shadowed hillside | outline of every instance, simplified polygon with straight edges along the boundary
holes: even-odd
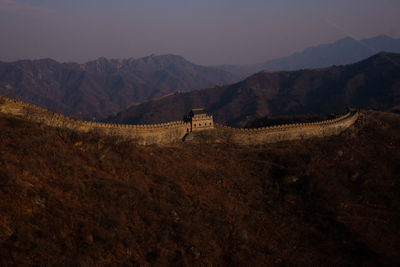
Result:
[[[83,64],[67,63],[60,63],[50,59],[34,60],[24,60],[10,63],[0,62],[0,94],[44,107],[79,118],[90,119],[100,119],[110,116],[135,103],[162,96],[172,92],[181,91],[185,92],[197,89],[209,87],[218,84],[227,84],[238,81],[237,77],[229,73],[214,68],[195,65],[179,56],[168,55],[152,56],[136,59],[110,60],[103,58]]]
[[[305,141],[289,142],[252,147],[234,146],[228,143],[215,145],[199,144],[186,144],[168,147],[140,147],[119,139],[52,128],[0,115],[0,265],[78,265],[85,266],[112,265],[162,265],[269,266],[273,265],[332,266],[357,265],[369,266],[384,265],[399,265],[400,235],[398,227],[400,219],[400,185],[398,180],[400,152],[400,115],[368,111],[363,115],[358,123],[339,136]]]
[[[349,107],[358,107],[400,112],[400,54],[381,53],[364,61],[351,65],[309,70],[278,72],[261,72],[251,76],[243,81],[229,86],[223,86],[202,90],[198,90],[188,93],[177,93],[162,99],[146,102],[142,104],[133,106],[115,116],[108,119],[109,122],[122,123],[153,123],[178,120],[193,107],[203,107],[212,114],[217,122],[229,125],[242,127],[248,123],[265,116],[272,117],[299,115],[315,116],[342,113]]]

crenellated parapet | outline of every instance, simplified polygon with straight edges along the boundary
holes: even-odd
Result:
[[[349,112],[344,115],[333,119],[325,120],[316,122],[302,123],[295,123],[278,125],[262,127],[258,128],[235,128],[219,124],[215,124],[216,128],[226,129],[234,132],[241,133],[246,133],[253,134],[277,131],[289,130],[298,129],[304,129],[318,127],[325,127],[336,123],[346,119],[354,115],[354,112]]]
[[[241,129],[224,126],[217,124],[216,126],[217,130],[224,132],[226,136],[229,136],[231,142],[244,145],[252,145],[266,143],[272,143],[282,141],[287,141],[304,139],[308,138],[323,137],[339,134],[355,123],[359,115],[359,112],[348,112],[348,113],[337,118],[317,122],[305,123],[299,123],[279,125],[252,129]]]
[[[229,137],[229,142],[246,145],[250,145],[302,139],[306,138],[323,137],[340,133],[352,125],[356,120],[358,116],[358,112],[350,112],[337,118],[317,122],[286,124],[259,128],[247,129],[234,128],[218,124],[214,124],[212,116],[207,114],[201,109],[193,109],[188,119],[184,121],[178,121],[154,124],[140,124],[136,125],[118,124],[87,121],[80,120],[63,115],[35,105],[0,96],[0,113],[9,114],[43,124],[49,126],[69,129],[82,132],[96,132],[107,135],[113,136],[117,136],[134,141],[140,144],[158,144],[162,145],[182,142],[190,135],[205,131],[212,132],[211,136],[225,136],[221,139],[215,138],[215,142],[224,142],[223,139]]]
[[[197,109],[192,109],[189,113],[189,114],[188,118],[191,124],[191,132],[201,131],[213,129],[214,127],[213,116],[206,113],[204,109],[200,108],[195,108]]]
[[[107,135],[114,136],[118,136],[127,139],[133,140],[140,144],[171,144],[181,142],[182,138],[190,131],[190,122],[178,121],[165,123],[130,125],[85,121],[73,118],[27,103],[4,97],[0,97],[0,113],[9,114],[43,124],[48,126],[69,129],[82,132],[96,132]]]

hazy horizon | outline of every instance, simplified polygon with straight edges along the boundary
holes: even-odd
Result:
[[[159,55],[168,54],[181,55],[191,62],[202,65],[239,64],[252,64],[302,51],[304,48],[334,41],[348,36],[358,40],[384,34],[394,38],[400,38],[400,18],[397,13],[400,8],[400,1],[391,0],[375,1],[370,0],[332,1],[325,3],[314,0],[297,1],[293,0],[273,0],[269,1],[251,0],[245,2],[236,0],[193,1],[173,0],[166,2],[159,0],[138,1],[118,0],[113,1],[99,0],[64,1],[58,0],[0,0],[0,33],[2,37],[0,44],[0,61],[10,61],[25,59],[52,58],[61,62],[84,62],[101,57],[112,58],[139,58],[153,54]]]

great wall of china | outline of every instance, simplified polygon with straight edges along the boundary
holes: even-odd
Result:
[[[252,129],[243,129],[233,128],[216,124],[212,122],[205,127],[194,129],[191,121],[178,121],[166,123],[137,125],[116,124],[102,123],[79,120],[30,104],[0,96],[0,113],[11,115],[53,127],[64,128],[86,133],[91,132],[95,132],[112,136],[117,136],[134,141],[142,145],[148,145],[152,144],[165,145],[179,143],[189,135],[195,135],[190,139],[195,140],[195,136],[203,132],[215,142],[230,142],[242,145],[252,145],[302,139],[316,137],[322,137],[339,134],[353,124],[358,119],[358,112],[350,112],[340,117],[334,119],[310,123],[291,124]]]

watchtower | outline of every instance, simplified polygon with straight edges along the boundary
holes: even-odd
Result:
[[[191,132],[194,131],[198,131],[212,129],[214,128],[213,118],[212,115],[208,115],[203,108],[194,108],[196,109],[192,109],[189,113],[189,116],[191,124]]]

